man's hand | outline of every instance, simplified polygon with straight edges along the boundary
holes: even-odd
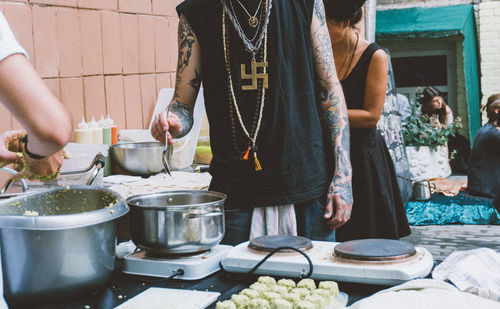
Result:
[[[345,183],[333,184],[329,187],[329,192],[327,196],[327,204],[325,210],[324,217],[328,226],[332,229],[336,229],[340,227],[346,223],[350,219],[352,208],[353,203],[352,192],[352,187],[350,182],[343,182]]]
[[[151,135],[157,140],[165,144],[166,137],[165,139],[165,135],[167,138],[168,145],[171,145],[173,142],[173,136],[177,136],[182,130],[182,126],[181,122],[176,114],[169,112],[167,117],[167,111],[165,110],[156,115],[152,124],[151,129]]]
[[[25,178],[30,180],[37,179],[46,182],[51,181],[57,178],[61,166],[65,155],[64,149],[42,159],[34,159],[29,156],[23,149],[23,157],[24,169],[15,176],[16,179]]]
[[[0,136],[0,166],[4,166],[13,163],[17,164],[21,163],[21,159],[16,153],[22,152],[22,145],[20,141],[21,137],[27,133],[22,130],[12,130],[4,132]]]

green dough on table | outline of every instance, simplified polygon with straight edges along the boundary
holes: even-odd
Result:
[[[248,288],[246,288],[240,292],[240,295],[244,295],[248,297],[249,299],[253,299],[258,298],[260,297],[260,293],[258,291]]]
[[[263,295],[264,298],[270,301],[273,299],[281,299],[281,295],[279,293],[270,291],[266,291],[268,292],[264,292]]]
[[[281,295],[285,294],[283,293],[288,293],[288,289],[284,286],[276,285],[272,287],[272,291],[280,294]]]
[[[301,302],[301,296],[299,294],[293,293],[286,293],[282,295],[283,299],[287,300],[288,301],[294,303],[292,304],[297,304],[300,300]]]
[[[318,289],[311,291],[311,295],[318,295],[326,299],[327,303],[329,303],[333,298],[329,290],[318,288],[320,289]]]
[[[319,295],[309,295],[304,298],[304,300],[314,303],[320,308],[324,308],[325,305],[328,304],[328,303],[325,298]]]
[[[249,288],[258,292],[261,294],[269,290],[268,286],[262,283],[256,282],[249,286]]]
[[[293,304],[290,302],[286,300],[282,299],[273,299],[271,302],[271,309],[293,309]]]
[[[229,300],[227,300],[220,302],[219,300],[216,305],[216,309],[237,309],[237,308],[233,301]]]
[[[269,309],[271,308],[269,303],[267,300],[263,299],[251,299],[247,307],[249,309]]]
[[[249,297],[245,295],[232,295],[231,299],[237,307],[238,308],[245,308],[248,304],[250,301]]]
[[[313,279],[302,279],[297,283],[297,287],[300,288],[306,288],[310,290],[312,290],[316,289],[316,285]]]
[[[337,296],[339,293],[338,284],[334,281],[323,281],[319,283],[319,288],[329,290],[332,296],[337,297]]]
[[[268,276],[260,276],[257,282],[265,284],[269,286],[277,284],[275,278]]]
[[[301,300],[296,306],[297,309],[316,309],[319,307],[316,304],[305,300]]]
[[[291,289],[296,287],[296,283],[293,280],[289,279],[281,279],[277,281],[277,285],[286,287],[287,289]]]
[[[292,293],[296,293],[296,294],[300,295],[301,298],[305,298],[306,296],[310,295],[310,290],[306,288],[295,288],[291,290]]]

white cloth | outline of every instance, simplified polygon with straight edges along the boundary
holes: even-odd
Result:
[[[28,57],[27,53],[17,41],[3,14],[0,11],[0,61],[11,55],[16,54],[22,54]]]
[[[500,309],[499,303],[485,299],[469,293],[462,292],[450,284],[439,280],[429,279],[416,279],[388,289],[379,292],[367,298],[361,300],[348,307],[352,309],[422,309],[443,309],[447,308],[460,309]]]
[[[254,208],[252,216],[250,235],[250,239],[262,236],[273,235],[291,235],[296,236],[297,234],[296,219],[294,205],[290,204],[288,205],[276,206],[258,207]]]
[[[489,248],[480,248],[473,250],[454,252],[435,268],[432,273],[432,278],[444,281],[448,280],[456,286],[459,290],[472,293],[479,296],[495,301],[500,302],[500,254]]]

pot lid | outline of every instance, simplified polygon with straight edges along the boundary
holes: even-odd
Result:
[[[0,228],[10,228],[36,230],[56,230],[89,226],[110,221],[118,218],[126,214],[130,210],[122,197],[117,193],[109,189],[99,188],[88,186],[68,186],[66,187],[57,187],[52,189],[21,195],[15,198],[11,198],[0,201]]]
[[[304,251],[312,248],[312,242],[307,238],[299,236],[283,235],[276,235],[272,236],[263,236],[255,238],[250,240],[248,247],[260,251],[271,251],[279,247],[287,246],[296,248]],[[283,250],[283,252],[289,252],[293,250]]]
[[[341,258],[351,259],[365,261],[378,261],[395,260],[413,256],[416,252],[415,247],[411,244],[400,240],[384,239],[362,239],[358,240],[354,240],[341,243],[334,247],[334,255]]]

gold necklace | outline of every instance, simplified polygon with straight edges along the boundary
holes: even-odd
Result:
[[[354,33],[356,34],[356,41],[354,47],[354,48],[351,53],[350,50],[350,45],[348,42],[347,47],[347,52],[346,57],[339,70],[338,69],[339,79],[340,81],[344,80],[347,76],[348,71],[349,73],[349,68],[351,67],[354,57],[358,45],[359,39],[359,35],[358,33]],[[342,74],[342,78],[340,78],[340,75],[344,67],[347,62],[347,59],[351,59],[350,60],[347,67],[346,67],[343,76]]]
[[[253,150],[255,169],[255,171],[261,171],[262,169],[261,165],[258,159],[256,146],[256,142],[262,121],[265,98],[265,89],[268,87],[262,87],[261,99],[258,120],[254,134],[251,136],[245,126],[241,116],[234,91],[232,80],[231,71],[229,66],[226,36],[226,32],[225,11],[223,7],[222,14],[223,44],[224,56],[226,67],[226,72],[228,77],[229,89],[231,95],[231,99],[239,121],[239,123],[246,137],[250,140],[251,144],[248,148],[242,155],[242,160],[248,160],[250,151]],[[259,63],[266,63],[263,67],[263,74],[267,75],[266,71],[267,63],[267,30],[264,35],[264,55],[263,62]],[[252,68],[254,68],[254,63],[257,63],[254,56],[252,59]],[[244,64],[242,64],[242,79],[243,77]],[[263,83],[267,81],[266,78]],[[267,4],[267,0],[265,4]]]
[[[243,9],[249,18],[248,20],[248,24],[253,28],[257,27],[257,26],[259,23],[259,21],[257,17],[256,17],[258,13],[262,3],[262,0],[260,0],[259,4],[256,10],[254,15],[250,15],[250,14],[243,4],[238,0],[236,0],[240,5]]]

